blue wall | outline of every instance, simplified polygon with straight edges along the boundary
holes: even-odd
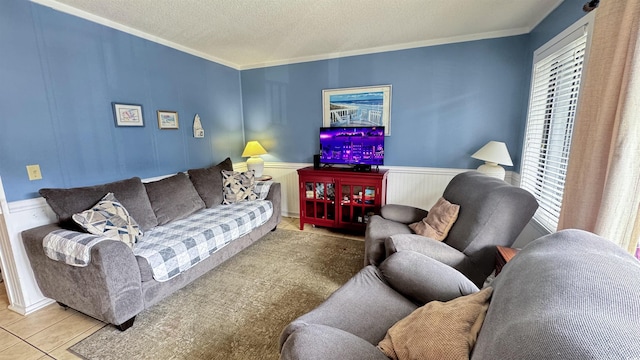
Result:
[[[532,58],[534,51],[570,26],[581,18],[587,14],[581,9],[588,0],[564,0],[562,4],[559,6],[532,30],[530,34],[530,40],[529,44]]]
[[[506,169],[518,171],[528,98],[532,52],[585,14],[580,10],[585,0],[566,0],[528,35],[453,44],[242,71],[238,71],[113,29],[22,0],[2,0],[0,5],[0,83],[0,172],[9,202],[36,197],[38,189],[45,187],[68,187],[95,184],[133,176],[150,177],[208,165],[229,156],[235,161],[242,161],[243,130],[247,140],[259,139],[270,153],[264,157],[267,161],[310,162],[318,147],[318,129],[322,124],[321,89],[392,84],[391,136],[387,138],[386,165],[458,168],[476,168],[480,163],[469,156],[489,140],[506,141],[516,166]],[[144,107],[145,128],[115,128],[111,106],[113,101],[140,104]],[[180,130],[158,130],[155,110],[178,110],[180,118]],[[206,133],[205,139],[193,139],[192,123],[195,113],[200,113]],[[25,165],[40,164],[44,180],[28,181]]]
[[[8,201],[37,197],[37,190],[44,187],[69,187],[101,183],[133,176],[150,177],[209,165],[229,155],[239,161],[243,145],[242,115],[239,71],[100,25],[35,4],[19,0],[0,1],[0,84],[0,170]],[[140,128],[115,127],[111,102],[137,103],[143,106],[145,126]],[[179,112],[179,130],[159,130],[155,110],[170,110]],[[201,117],[206,137],[198,140],[192,137],[192,123],[196,112]],[[40,164],[44,180],[28,181],[25,165]]]
[[[481,162],[469,156],[491,139],[506,142],[515,166],[508,170],[519,171],[521,152],[527,113],[533,51],[582,17],[584,0],[566,0],[528,35],[444,45],[242,71],[241,77],[246,140],[258,139],[262,142],[270,153],[265,158],[272,161],[311,162],[312,155],[318,152],[318,129],[322,124],[321,94],[323,89],[392,84],[391,136],[386,138],[385,165],[457,168],[476,168]]]
[[[292,162],[311,162],[313,154],[318,152],[318,131],[322,124],[321,94],[323,89],[392,84],[391,135],[385,139],[385,165],[457,168],[476,168],[480,163],[469,156],[490,140],[505,140],[515,163],[519,161],[519,153],[522,123],[524,119],[528,88],[521,85],[528,80],[530,68],[526,66],[528,53],[528,35],[444,45],[242,71],[241,77],[246,140],[257,139],[263,143],[273,160]]]

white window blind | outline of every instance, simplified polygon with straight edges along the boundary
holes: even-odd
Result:
[[[521,187],[531,192],[539,202],[539,208],[534,217],[541,225],[551,232],[556,231],[561,207],[574,123],[587,44],[586,28],[580,28],[545,51],[543,55],[534,59],[532,83],[521,170]]]

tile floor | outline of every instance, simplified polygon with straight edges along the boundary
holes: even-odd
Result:
[[[68,351],[68,348],[101,328],[106,324],[71,309],[66,310],[55,303],[27,316],[22,316],[6,308],[9,304],[4,283],[0,283],[0,360],[63,359],[80,359]],[[306,224],[304,231],[308,232],[321,233],[353,239],[360,240],[364,239],[363,235],[342,232],[330,229],[316,227]],[[283,229],[299,231],[299,219],[295,218],[284,217],[278,227]]]

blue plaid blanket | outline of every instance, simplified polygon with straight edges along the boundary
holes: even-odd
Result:
[[[83,267],[87,266],[90,262],[90,252],[92,247],[99,242],[112,239],[102,236],[81,232],[59,229],[61,230],[55,230],[46,235],[43,241],[43,246],[45,254],[53,260],[64,262],[72,266]]]
[[[222,205],[201,210],[184,219],[171,222],[165,225],[156,227],[146,233],[140,241],[134,245],[134,255],[146,259],[152,269],[154,280],[159,281],[166,281],[195,265],[232,241],[247,234],[257,227],[267,222],[273,213],[273,204],[267,200],[256,200],[239,202],[231,205]]]
[[[133,249],[134,255],[146,259],[152,269],[154,279],[158,281],[166,281],[195,265],[232,241],[247,234],[270,219],[273,213],[273,204],[267,200],[246,201],[201,210],[184,219],[178,220],[162,226],[158,226],[147,232],[139,242],[135,244]],[[80,232],[60,229],[52,231],[43,240],[43,247],[46,255],[53,260],[61,261],[73,266],[84,267],[90,263],[91,246],[111,238]],[[270,184],[265,184],[267,191]]]

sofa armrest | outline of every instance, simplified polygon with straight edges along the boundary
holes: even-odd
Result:
[[[281,183],[275,182],[271,184],[268,195],[267,194],[266,200],[272,201],[273,209],[273,216],[277,217],[276,224],[280,223],[281,217],[281,205],[282,201],[281,188]]]
[[[386,219],[398,222],[405,224],[409,224],[420,221],[428,215],[428,211],[418,208],[410,206],[405,205],[393,204],[386,204],[381,209],[381,216]]]
[[[281,349],[280,360],[316,360],[339,359],[382,360],[388,360],[388,358],[374,345],[365,340],[345,331],[329,326],[313,324],[300,328],[289,336]]]
[[[451,267],[429,257],[412,251],[400,251],[387,258],[379,267],[384,278],[392,288],[417,304],[422,305],[434,300],[441,301],[448,301],[458,297],[477,292],[479,288],[463,274]]]
[[[136,259],[131,250],[125,243],[118,241],[102,241],[91,248],[91,263],[85,267],[75,267],[59,261],[52,260],[45,255],[43,247],[43,239],[50,231],[61,229],[56,223],[27,230],[22,232],[22,238],[34,275],[42,293],[46,296],[97,319],[117,325],[121,324],[135,316],[144,309],[142,295],[140,271]]]

